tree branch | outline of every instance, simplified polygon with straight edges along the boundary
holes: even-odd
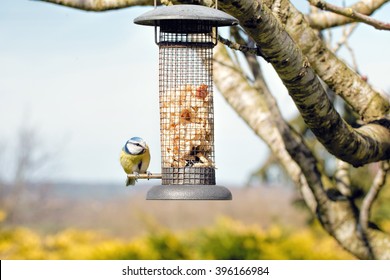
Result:
[[[328,28],[342,25],[350,23],[355,21],[349,17],[347,17],[337,14],[329,12],[325,12],[323,13],[310,14],[306,16],[307,20],[312,27],[320,30]],[[356,12],[367,16],[373,14],[377,10],[383,5],[390,1],[390,0],[362,0],[354,4],[347,8]]]
[[[390,30],[390,24],[379,21],[358,12],[351,8],[343,8],[326,2],[322,0],[307,0],[310,4],[319,8],[323,10],[331,11],[332,12],[352,19],[355,21],[362,22],[372,26],[380,30]]]
[[[139,6],[150,6],[154,4],[154,0],[31,0],[34,1],[46,2],[50,3],[82,10],[89,11],[94,11],[98,12],[111,10],[120,9],[128,7]],[[158,4],[161,0],[157,0]]]
[[[326,93],[316,75],[298,47],[271,12],[261,1],[235,1],[233,6],[230,0],[220,1],[220,7],[236,16],[241,25],[261,49],[261,51],[273,66],[288,90],[308,126],[328,151],[337,157],[357,167],[367,163],[390,158],[390,130],[377,124],[369,124],[357,130],[353,129],[340,117],[327,97]]]
[[[349,174],[349,164],[340,160],[337,160],[336,164],[336,168],[337,168],[334,176],[335,178],[336,183],[336,187],[340,192],[340,193],[346,197],[350,197],[352,193],[351,194],[350,183],[351,185]]]
[[[361,226],[364,232],[366,232],[368,228],[371,209],[373,204],[378,196],[386,181],[386,178],[390,169],[390,161],[384,161],[380,163],[380,168],[374,179],[373,183],[368,192],[364,198],[361,206],[359,220]]]
[[[349,38],[355,30],[356,29],[358,25],[357,23],[353,23],[348,30],[347,30],[345,26],[345,29],[343,31],[343,35],[341,39],[337,42],[335,47],[332,49],[334,53],[337,53],[342,46],[347,43]]]
[[[332,52],[328,48],[325,43],[319,36],[317,32],[311,28],[302,15],[288,0],[282,0],[284,9],[281,19],[284,19],[283,23],[287,31],[301,49],[303,53],[309,60],[310,64],[323,81],[337,94],[344,99],[361,118],[366,122],[388,117],[390,112],[390,106],[389,99],[373,89],[363,78],[351,69]]]
[[[240,51],[244,53],[255,55],[259,55],[258,52],[257,48],[252,48],[245,45],[230,41],[231,40],[221,37],[223,36],[218,35],[218,41],[233,50]]]
[[[361,116],[364,121],[368,122],[388,116],[390,109],[389,100],[384,96],[373,90],[367,82],[359,75],[346,66],[344,62],[339,59],[332,53],[314,30],[313,31],[304,19],[302,14],[292,6],[290,2],[286,0],[282,0],[281,4],[278,5],[278,16],[285,20],[283,23],[290,34],[308,58],[311,65],[324,82],[325,81],[334,92],[339,95]],[[269,0],[264,2],[273,7],[275,2]],[[285,12],[281,10],[280,6],[284,7]],[[265,55],[257,51],[261,56]]]

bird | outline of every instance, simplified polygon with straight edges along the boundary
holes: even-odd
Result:
[[[140,137],[131,137],[124,145],[120,154],[120,162],[126,174],[135,174],[136,176],[142,173],[146,173],[149,166],[150,160],[150,151],[148,146],[144,140]],[[127,177],[126,182],[126,186],[135,185],[137,179],[132,179]]]

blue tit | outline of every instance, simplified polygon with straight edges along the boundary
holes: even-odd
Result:
[[[150,156],[149,147],[143,139],[139,137],[133,137],[127,141],[122,149],[120,156],[120,162],[126,174],[133,174],[146,173],[149,166],[150,160]],[[127,178],[126,182],[126,186],[131,185],[135,185],[136,179]]]

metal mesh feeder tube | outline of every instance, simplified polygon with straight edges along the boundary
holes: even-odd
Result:
[[[205,200],[228,200],[232,198],[230,191],[224,187],[216,185],[215,172],[214,131],[213,86],[213,48],[217,42],[217,27],[236,24],[237,22],[234,18],[218,10],[201,6],[191,5],[178,5],[157,8],[140,16],[133,21],[138,24],[156,26],[155,40],[159,47],[159,90],[162,185],[153,187],[147,194],[147,199],[156,199]]]

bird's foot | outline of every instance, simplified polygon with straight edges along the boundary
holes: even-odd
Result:
[[[147,171],[147,179],[150,180],[150,178],[152,175],[153,174],[149,171]]]
[[[139,173],[137,172],[133,172],[133,173],[135,177],[135,181],[138,181],[139,177]]]

